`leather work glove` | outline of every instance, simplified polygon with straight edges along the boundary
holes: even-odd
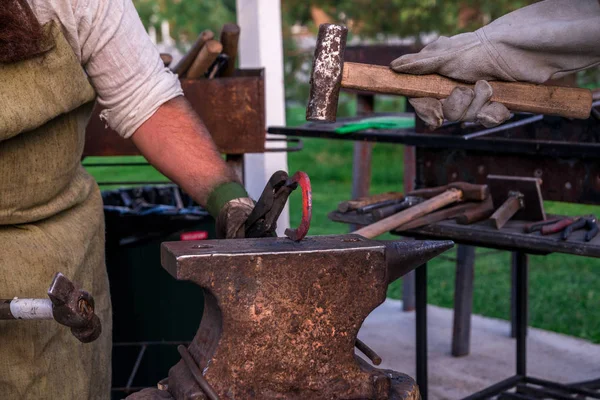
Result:
[[[245,234],[245,223],[248,217],[254,208],[254,202],[249,196],[243,186],[235,182],[229,182],[216,187],[209,196],[207,203],[207,209],[212,216],[216,219],[216,236],[220,239],[244,238]]]
[[[456,87],[448,98],[441,101],[433,98],[409,99],[419,117],[434,129],[442,125],[444,118],[450,121],[467,121],[478,122],[487,127],[495,126],[510,118],[510,112],[502,104],[489,102],[493,90],[486,81],[494,80],[542,83],[600,64],[600,2],[596,0],[546,0],[509,13],[474,32],[448,37],[440,37],[418,53],[405,55],[393,61],[390,66],[395,72],[413,74],[438,74],[458,80],[476,84],[474,91],[466,87]]]

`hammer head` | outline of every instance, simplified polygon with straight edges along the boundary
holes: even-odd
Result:
[[[314,56],[312,70],[310,80],[310,93],[306,116],[307,121],[335,122],[338,103],[339,93],[341,86],[347,34],[348,30],[344,26],[332,24],[322,24],[320,27]]]
[[[53,304],[53,314],[54,318],[57,322],[70,328],[73,335],[83,343],[88,343],[97,339],[102,331],[101,321],[94,311],[94,299],[89,293],[83,290],[76,288],[72,282],[60,272],[55,275],[47,294]]]

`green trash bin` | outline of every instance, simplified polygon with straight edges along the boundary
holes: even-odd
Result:
[[[113,399],[121,399],[137,388],[153,386],[161,379],[167,377],[169,368],[180,359],[176,348],[178,343],[191,341],[198,329],[203,309],[203,291],[194,283],[178,281],[162,268],[160,261],[160,244],[167,241],[213,239],[215,235],[214,219],[174,185],[103,191],[106,226],[106,259],[113,310]]]

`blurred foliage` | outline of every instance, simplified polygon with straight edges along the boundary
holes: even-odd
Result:
[[[363,0],[282,0],[282,14],[285,22],[289,25],[297,23],[307,26],[311,31],[316,32],[318,27],[313,25],[311,9],[315,7],[319,8],[331,17],[332,21],[354,27],[355,32],[360,32],[361,36],[367,38],[383,38],[387,36],[400,36],[404,37],[417,35],[422,32],[435,32],[445,35],[450,35],[465,31],[476,29],[486,22],[497,18],[509,12],[535,2],[538,0],[471,0],[453,1],[431,0],[383,0],[377,1]],[[466,23],[460,23],[459,19],[463,19]]]
[[[360,34],[360,38],[375,41],[382,41],[392,37],[414,37],[419,42],[421,33],[435,33],[443,35],[451,35],[476,29],[484,24],[509,12],[535,2],[536,0],[468,0],[458,1],[422,0],[282,0],[281,4],[282,8],[284,53],[286,72],[285,76],[286,98],[290,101],[303,103],[308,97],[308,87],[306,80],[309,71],[302,70],[310,66],[313,51],[301,52],[293,39],[291,27],[295,25],[306,26],[311,33],[316,34],[319,28],[312,19],[316,7],[321,10],[330,18],[330,22],[345,24],[350,27],[349,40],[353,34]],[[344,101],[340,98],[340,104],[344,107]]]
[[[286,100],[291,103],[304,103],[308,97],[308,79],[313,49],[300,49],[292,32],[292,26],[304,26],[315,35],[318,29],[313,20],[313,12],[318,9],[333,22],[349,25],[351,34],[358,35],[363,39],[380,42],[393,37],[414,37],[418,43],[422,33],[434,33],[447,36],[475,29],[509,12],[532,3],[537,0],[458,0],[454,1],[428,0],[282,0],[282,27],[285,73]],[[171,34],[180,49],[185,51],[201,31],[209,28],[218,36],[223,23],[235,21],[236,0],[133,0],[145,27],[155,26],[160,41],[160,23],[167,20],[171,28]],[[580,82],[587,87],[599,87],[598,68],[580,75]],[[344,105],[344,98],[339,103]]]
[[[212,30],[218,36],[224,23],[235,22],[236,6],[235,0],[132,0],[146,28],[154,26],[160,36],[160,25],[162,21],[168,21],[170,25],[170,32],[180,49],[194,42],[199,33],[206,29]]]

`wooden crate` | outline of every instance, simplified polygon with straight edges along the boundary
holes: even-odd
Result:
[[[181,83],[185,96],[207,127],[220,151],[225,154],[264,153],[266,135],[265,120],[264,69],[256,70],[238,70],[234,77],[226,78],[190,80],[182,78]],[[102,109],[96,105],[86,131],[86,142],[83,157],[90,156],[136,155],[140,153],[131,140],[124,140],[117,133],[106,127],[105,123],[100,120],[99,114]]]

